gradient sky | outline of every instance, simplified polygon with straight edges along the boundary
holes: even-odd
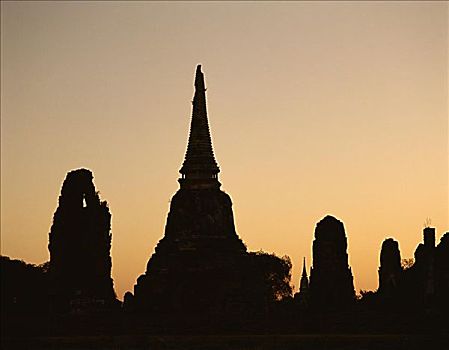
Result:
[[[178,188],[178,172],[185,153],[191,110],[195,65],[201,63],[205,72],[210,126],[222,187],[232,198],[237,231],[250,250],[262,250],[292,257],[294,284],[298,287],[303,255],[310,265],[314,225],[328,213],[344,221],[356,289],[376,289],[380,245],[387,236],[399,240],[402,258],[410,258],[421,239],[423,223],[429,216],[437,230],[437,241],[448,228],[448,3],[444,2],[283,2],[168,3],[160,2],[1,2],[1,254],[38,264],[48,260],[48,235],[65,173],[84,166],[93,171],[95,185],[111,208],[113,241],[112,251],[114,284],[119,298],[134,285],[163,234],[170,198]]]

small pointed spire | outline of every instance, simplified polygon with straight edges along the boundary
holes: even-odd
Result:
[[[196,69],[195,84],[195,92],[193,100],[193,107],[188,144],[184,162],[180,170],[182,177],[179,181],[182,188],[200,189],[203,188],[219,188],[218,175],[220,171],[214,156],[209,128],[207,115],[204,76],[201,70],[201,65],[198,65]]]
[[[309,282],[306,270],[306,265],[305,256],[303,259],[303,268],[302,275],[300,281],[300,293],[303,293],[307,291],[309,286]]]
[[[302,277],[306,277],[307,279],[306,264],[305,257],[303,257],[303,266]]]

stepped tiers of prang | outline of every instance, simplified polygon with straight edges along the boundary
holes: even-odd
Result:
[[[111,216],[106,201],[101,201],[93,183],[93,177],[91,171],[84,169],[78,169],[68,173],[64,181],[59,199],[59,204],[54,216],[49,238],[50,263],[49,268],[51,280],[51,293],[56,309],[65,309],[75,302],[88,303],[114,304],[116,300],[111,273],[111,258],[110,254],[111,244]]]
[[[146,273],[140,276],[134,288],[134,297],[129,292],[125,298],[125,307],[156,312],[173,312],[191,309],[197,312],[220,313],[232,308],[236,303],[243,303],[245,299],[242,272],[247,256],[246,247],[235,231],[231,198],[221,190],[218,178],[219,170],[213,152],[207,117],[204,76],[199,65],[196,70],[195,89],[189,139],[184,162],[181,168],[180,188],[172,198],[163,238],[159,242],[147,265]]]

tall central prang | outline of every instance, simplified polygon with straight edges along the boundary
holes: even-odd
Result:
[[[184,315],[189,314],[219,314],[225,312],[242,301],[242,268],[248,257],[246,247],[235,231],[231,197],[220,189],[221,184],[218,180],[219,168],[214,157],[207,115],[204,77],[199,64],[196,70],[192,117],[186,157],[181,168],[180,188],[172,198],[166,224],[164,237],[158,243],[147,265],[145,274],[140,276],[134,288],[134,297],[128,294],[129,303],[124,303],[137,310],[144,310],[156,314]]]
[[[218,181],[218,174],[220,171],[214,156],[210,133],[208,123],[206,102],[204,76],[201,70],[201,65],[198,65],[196,70],[195,83],[195,92],[193,100],[193,107],[190,131],[189,139],[185,159],[180,171],[182,176],[179,180],[181,188],[190,189],[196,189],[219,188],[221,184]]]

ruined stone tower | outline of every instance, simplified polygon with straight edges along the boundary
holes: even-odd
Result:
[[[105,305],[116,302],[111,275],[111,237],[110,226],[111,216],[106,201],[101,201],[93,183],[93,177],[91,171],[84,169],[78,169],[68,173],[62,187],[58,208],[55,213],[49,237],[51,288],[56,307],[65,310],[78,301],[85,303],[98,303]]]
[[[390,298],[395,296],[401,281],[403,273],[401,265],[401,257],[398,242],[391,238],[387,238],[382,244],[380,259],[380,265],[378,273],[379,275],[379,284],[378,293],[385,298]]]
[[[241,292],[239,268],[246,256],[246,247],[235,232],[231,198],[221,190],[218,178],[219,169],[215,160],[210,135],[207,115],[204,76],[199,65],[196,70],[195,89],[189,139],[184,162],[181,168],[180,188],[172,198],[163,238],[158,243],[154,253],[149,260],[145,274],[139,277],[134,287],[133,308],[159,313],[167,313],[192,311],[209,313],[225,311],[229,304],[238,299]]]
[[[355,295],[352,272],[348,264],[347,244],[347,240],[344,227],[342,222],[331,216],[327,216],[316,225],[315,234],[315,239],[313,243],[313,265],[310,276],[310,296],[312,305],[317,308],[339,308],[349,304],[355,300]]]

